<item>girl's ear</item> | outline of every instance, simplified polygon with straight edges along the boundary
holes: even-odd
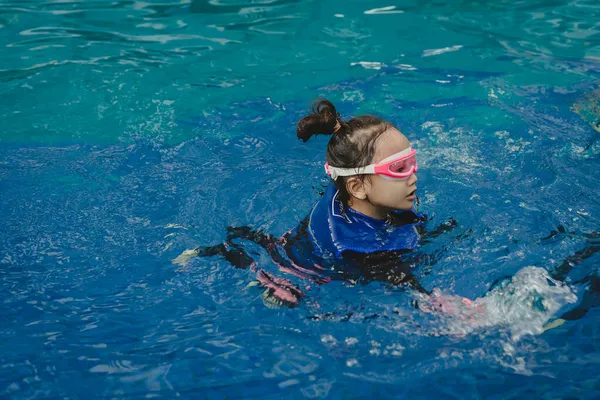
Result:
[[[356,198],[362,200],[366,200],[367,196],[364,180],[359,178],[358,176],[351,176],[346,181],[346,188],[348,193],[352,196]]]

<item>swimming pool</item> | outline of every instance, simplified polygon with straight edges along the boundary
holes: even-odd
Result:
[[[0,1],[0,114],[0,227],[0,395],[9,398],[324,398],[598,398],[600,342],[598,296],[600,185],[600,142],[597,128],[600,106],[600,6],[596,0],[474,2],[246,0],[176,1],[60,1]],[[258,288],[246,288],[255,276],[218,258],[194,258],[183,266],[172,262],[186,249],[223,242],[227,226],[250,225],[278,236],[296,226],[310,210],[327,181],[322,168],[327,137],[300,143],[295,136],[295,124],[318,95],[332,99],[344,117],[373,111],[396,124],[419,149],[421,209],[435,225],[453,217],[458,228],[423,247],[423,251],[435,255],[436,262],[417,266],[415,272],[424,286],[475,299],[485,295],[490,314],[475,320],[423,313],[412,306],[413,296],[402,288],[337,281],[319,286],[288,276],[307,293],[298,309],[265,307]],[[245,242],[262,269],[280,274],[264,250]],[[561,267],[567,285],[548,280],[545,272]],[[566,321],[554,319],[577,309]]]

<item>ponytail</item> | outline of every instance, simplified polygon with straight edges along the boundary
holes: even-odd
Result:
[[[338,131],[343,123],[340,119],[335,107],[331,102],[325,99],[321,99],[314,102],[312,108],[313,113],[302,118],[297,125],[297,137],[305,142],[314,135],[321,134],[331,135]]]
[[[330,166],[341,168],[358,168],[371,164],[375,151],[375,142],[380,135],[393,126],[387,122],[375,116],[367,115],[355,117],[347,121],[342,121],[339,116],[334,105],[326,99],[321,99],[314,102],[312,109],[313,113],[302,118],[297,125],[297,137],[305,142],[313,135],[320,134],[333,135],[327,144],[326,159]],[[351,197],[346,187],[347,177],[337,177],[334,181],[339,193],[338,199],[347,206]],[[358,179],[365,179],[365,175],[360,175]]]

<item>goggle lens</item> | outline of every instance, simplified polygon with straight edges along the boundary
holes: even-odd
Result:
[[[394,162],[389,165],[389,172],[396,174],[403,174],[410,173],[412,169],[416,166],[416,154],[414,154],[409,157],[405,159]]]

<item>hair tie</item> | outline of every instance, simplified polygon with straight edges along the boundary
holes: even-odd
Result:
[[[334,134],[338,132],[341,128],[341,124],[339,119],[336,118],[336,124],[334,128],[333,127],[333,132]]]

